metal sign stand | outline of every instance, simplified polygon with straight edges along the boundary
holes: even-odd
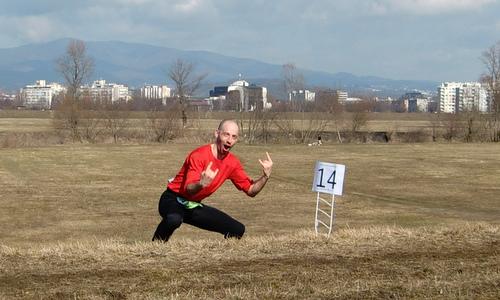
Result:
[[[336,195],[332,194],[331,202],[321,197],[320,192],[317,192],[316,210],[315,215],[315,232],[318,236],[318,229],[319,225],[322,225],[328,229],[327,237],[329,237],[332,231],[334,225],[335,217],[335,196]],[[328,224],[320,219],[320,216],[326,216],[329,220]],[[325,209],[320,208],[320,204],[323,204],[329,207],[329,214]]]
[[[312,191],[317,192],[315,219],[315,231],[317,236],[318,234],[320,224],[328,229],[327,237],[329,237],[333,229],[335,218],[335,195],[342,195],[344,177],[345,173],[345,165],[317,161],[315,167]],[[321,197],[321,194],[332,194],[331,201]],[[329,221],[325,220],[325,217],[329,219]],[[326,206],[328,208],[321,208]]]

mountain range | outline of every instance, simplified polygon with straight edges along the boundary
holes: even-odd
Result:
[[[239,73],[248,82],[268,87],[269,93],[278,97],[283,95],[282,80],[282,65],[268,63],[252,59],[232,57],[206,51],[183,50],[165,47],[144,44],[115,41],[86,41],[87,54],[94,59],[95,66],[92,79],[104,79],[108,82],[125,84],[132,88],[137,88],[146,83],[151,84],[163,84],[172,85],[167,75],[170,65],[178,58],[194,64],[196,73],[207,74],[204,84],[199,90],[200,95],[204,96],[208,95],[208,90],[216,85],[226,85],[239,78]],[[64,54],[70,39],[59,39],[49,42],[24,45],[17,47],[0,49],[0,89],[13,91],[43,78],[49,82],[62,82],[62,76],[56,71],[55,61]],[[417,90],[426,91],[435,91],[439,83],[425,80],[399,80],[389,79],[372,76],[359,76],[345,72],[333,73],[303,69],[296,70],[303,74],[308,88],[336,88],[351,91],[361,91],[389,95],[399,95],[407,91]]]

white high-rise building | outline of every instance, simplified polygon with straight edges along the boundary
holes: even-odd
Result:
[[[455,82],[444,82],[438,89],[439,112],[453,113],[476,110],[480,112],[487,112],[489,108],[489,97],[486,88],[481,83],[475,82],[467,82],[463,83]]]
[[[250,84],[246,81],[240,79],[227,86],[215,86],[213,90],[210,91],[210,101],[218,101],[223,102],[227,101],[232,94],[237,103],[233,105],[232,109],[239,111],[252,111],[259,108],[266,110],[271,108],[272,104],[268,102],[267,93],[267,87],[260,87],[253,84]]]
[[[128,87],[120,84],[108,83],[104,80],[98,80],[93,82],[92,86],[84,86],[80,89],[83,94],[89,95],[93,100],[108,101],[115,102],[121,100],[127,101],[130,100],[129,90]]]
[[[239,103],[239,107],[240,111],[251,111],[255,110],[258,106],[262,105],[262,109],[271,109],[272,104],[267,101],[267,87],[261,87],[251,84],[244,80],[238,80],[229,85],[227,89],[228,93],[232,91],[238,91],[240,99]]]
[[[315,101],[315,92],[312,92],[308,90],[293,90],[293,91],[289,93],[288,98],[289,96],[289,101],[306,101],[310,102]]]
[[[335,90],[337,97],[339,103],[345,103],[347,100],[348,96],[348,92],[343,90]]]
[[[442,83],[440,87],[438,87],[439,110],[440,112],[449,113],[456,113],[456,106],[457,90],[461,85],[458,83],[450,82]]]
[[[167,104],[166,103],[167,98],[171,97],[171,89],[167,87],[169,86],[163,85],[153,85],[145,84],[140,90],[141,97],[148,99],[161,99],[163,104]]]
[[[21,93],[24,105],[29,108],[50,109],[52,105],[53,98],[66,89],[63,86],[57,83],[47,84],[45,80],[37,80],[34,85],[28,85],[21,89]]]
[[[400,102],[405,110],[409,112],[428,112],[431,101],[431,96],[418,91],[413,91],[415,92],[410,92],[406,93],[401,97]]]

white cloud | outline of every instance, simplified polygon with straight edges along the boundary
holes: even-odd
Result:
[[[178,11],[185,13],[189,13],[195,11],[201,7],[203,3],[202,2],[204,1],[200,0],[188,0],[186,1],[179,1],[176,5],[175,3],[174,8],[177,12]]]
[[[13,38],[21,42],[40,42],[53,39],[55,35],[59,37],[63,26],[57,23],[57,21],[47,15],[40,15],[38,16],[3,17],[0,20],[0,27],[5,28],[11,28],[15,30],[9,30],[9,35]]]
[[[156,1],[148,0],[114,0],[113,2],[117,4],[124,5],[143,5],[148,4]]]
[[[500,2],[497,0],[375,0],[368,3],[369,10],[375,14],[397,13],[418,14],[433,14],[452,13],[461,11],[481,9],[483,7],[489,4]]]

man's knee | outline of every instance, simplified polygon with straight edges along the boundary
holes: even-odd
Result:
[[[183,219],[180,215],[174,214],[170,214],[169,216],[168,214],[164,220],[168,228],[172,229],[176,229],[182,225]]]
[[[234,238],[241,239],[245,232],[245,225],[241,223],[237,222],[231,229],[231,231],[230,231],[225,234],[225,238]]]
[[[167,215],[167,217],[162,219],[162,220],[158,226],[153,236],[153,241],[158,240],[164,241],[164,242],[168,241],[168,240],[174,231],[182,224],[183,220],[181,216],[179,215]]]

